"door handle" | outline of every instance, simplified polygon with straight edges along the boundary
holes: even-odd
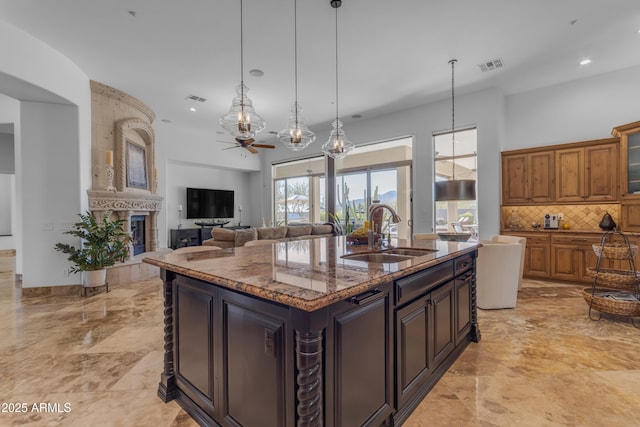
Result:
[[[356,296],[354,296],[350,299],[350,303],[354,305],[363,305],[373,300],[377,299],[377,296],[381,291],[377,289],[373,289],[373,290],[367,292]]]

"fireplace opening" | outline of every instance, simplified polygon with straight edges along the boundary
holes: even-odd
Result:
[[[133,215],[130,220],[131,226],[131,231],[133,247],[133,255],[136,255],[145,252],[145,215]]]

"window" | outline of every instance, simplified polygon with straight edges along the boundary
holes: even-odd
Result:
[[[435,232],[456,231],[451,224],[458,223],[462,230],[472,233],[472,239],[477,237],[478,226],[477,209],[477,200],[470,201],[436,201],[434,207],[435,214],[434,218],[435,222],[434,227]],[[455,131],[455,179],[466,179],[477,180],[477,132],[476,128]],[[451,132],[434,135],[434,161],[435,181],[452,180],[454,171]]]
[[[324,157],[319,156],[312,158],[284,163],[273,166],[274,187],[273,216],[275,225],[285,225],[299,223],[314,223],[327,221],[324,206]]]
[[[346,159],[336,160],[335,219],[341,226],[343,233],[364,225],[369,205],[376,195],[381,202],[393,206],[403,221],[397,225],[384,221],[387,233],[408,239],[411,235],[411,169],[413,146],[413,138],[408,137],[395,140],[359,146]],[[297,222],[327,222],[325,195],[324,156],[273,165],[274,189],[274,219],[276,224],[289,224]],[[389,214],[385,210],[385,218]]]

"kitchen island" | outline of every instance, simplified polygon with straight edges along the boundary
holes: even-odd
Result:
[[[403,422],[469,343],[480,339],[476,313],[475,266],[478,244],[438,241],[394,241],[396,248],[412,248],[366,261],[342,257],[367,251],[367,247],[347,245],[344,237],[326,237],[277,243],[272,245],[234,248],[190,253],[173,253],[143,261],[160,267],[164,286],[164,364],[158,394],[165,401],[175,400],[201,425],[266,426],[394,426]]]

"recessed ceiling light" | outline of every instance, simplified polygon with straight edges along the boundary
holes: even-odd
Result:
[[[195,107],[191,107],[190,106],[189,111],[195,112],[197,111]]]
[[[359,114],[355,114],[351,116],[352,118],[357,119],[361,118],[363,116]]]
[[[249,71],[249,74],[256,77],[261,77],[265,74],[264,73],[262,70],[258,69],[253,69]]]
[[[167,123],[171,123],[173,122],[169,119],[161,119],[162,122]]]
[[[591,59],[587,58],[579,62],[580,65],[587,65],[591,63],[592,62]]]

